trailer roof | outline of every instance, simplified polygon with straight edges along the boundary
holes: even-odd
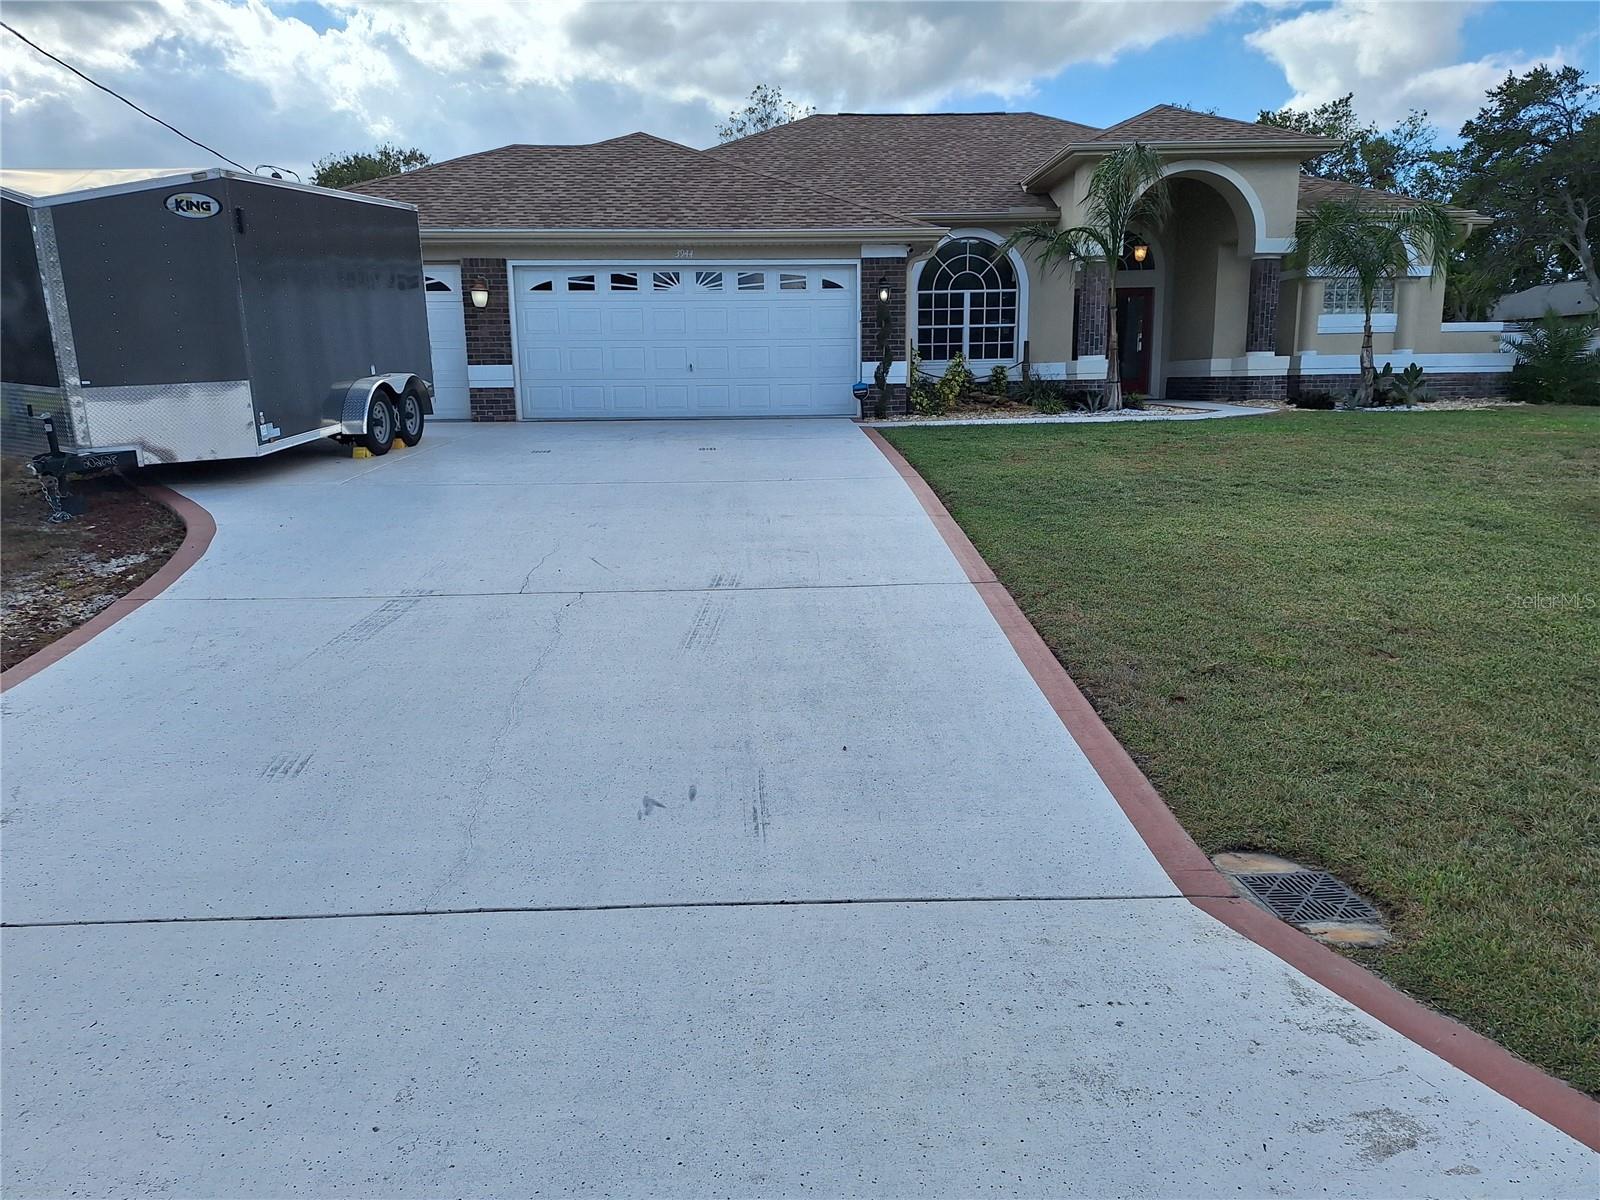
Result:
[[[211,168],[125,182],[42,197],[19,196],[34,207],[45,207],[129,193],[163,189],[222,178],[249,183],[314,193],[342,200],[415,211],[416,205],[377,196],[365,195],[286,180],[217,168]]]

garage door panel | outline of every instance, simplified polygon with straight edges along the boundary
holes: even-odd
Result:
[[[676,373],[687,372],[689,361],[687,347],[680,345],[657,345],[651,347],[651,357],[652,365],[655,370]]]
[[[465,330],[459,265],[451,264],[427,264],[424,268],[425,301],[431,352],[431,380],[434,396],[434,417],[442,419],[465,419],[470,416],[470,393],[467,366]]]
[[[618,305],[614,307],[608,306],[605,311],[607,332],[613,335],[635,335],[643,332],[645,314],[642,307],[635,305]]]
[[[657,384],[654,389],[655,395],[655,410],[662,415],[687,415],[689,411],[689,388],[682,384]]]
[[[600,346],[577,346],[566,348],[566,368],[568,373],[581,376],[599,376],[603,374],[604,360],[604,352]]]
[[[608,347],[607,371],[614,374],[642,374],[646,369],[646,360],[645,347],[640,345]]]
[[[600,334],[602,310],[596,305],[579,305],[573,304],[562,309],[561,331],[570,336],[590,336]]]
[[[771,332],[771,316],[767,303],[758,301],[743,305],[734,310],[733,317],[734,332],[746,335],[765,335]]]
[[[729,352],[727,346],[698,346],[692,349],[692,362],[695,372],[726,372],[729,367]]]
[[[523,416],[563,418],[854,414],[856,406],[850,390],[858,374],[854,330],[857,314],[854,267],[693,267],[598,263],[543,272],[517,267],[517,357]],[[536,277],[553,281],[548,290],[532,290]]]

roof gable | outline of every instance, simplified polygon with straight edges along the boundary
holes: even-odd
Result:
[[[1109,143],[1144,142],[1284,142],[1322,142],[1331,147],[1338,145],[1337,141],[1265,124],[1246,122],[1194,111],[1162,103],[1099,132],[1088,141]]]
[[[355,185],[348,189],[416,204],[423,229],[683,231],[841,230],[873,231],[903,230],[920,224],[905,216],[759,171],[641,132],[583,145],[510,145]]]

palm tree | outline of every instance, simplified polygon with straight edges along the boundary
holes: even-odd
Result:
[[[1365,315],[1360,360],[1361,378],[1357,401],[1364,407],[1371,403],[1374,385],[1372,312],[1379,284],[1406,276],[1414,257],[1441,271],[1458,234],[1445,207],[1428,201],[1401,208],[1381,207],[1362,197],[1324,201],[1300,217],[1287,259],[1293,266],[1317,275],[1355,279]]]
[[[1116,275],[1126,241],[1132,227],[1157,228],[1165,222],[1172,209],[1159,154],[1141,143],[1131,143],[1109,154],[1093,171],[1084,205],[1085,224],[1061,229],[1048,222],[1021,228],[1003,242],[1001,252],[1021,244],[1037,250],[1041,267],[1073,260],[1103,264],[1106,275],[1106,296],[1108,331],[1106,408],[1116,410],[1122,407],[1117,321]]]

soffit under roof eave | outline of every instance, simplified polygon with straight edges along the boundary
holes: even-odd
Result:
[[[923,224],[905,228],[765,229],[667,229],[557,228],[553,229],[423,226],[420,234],[425,241],[520,243],[533,244],[575,242],[636,243],[664,242],[711,243],[784,241],[804,244],[835,243],[841,241],[896,241],[936,243],[946,234],[946,228]]]

